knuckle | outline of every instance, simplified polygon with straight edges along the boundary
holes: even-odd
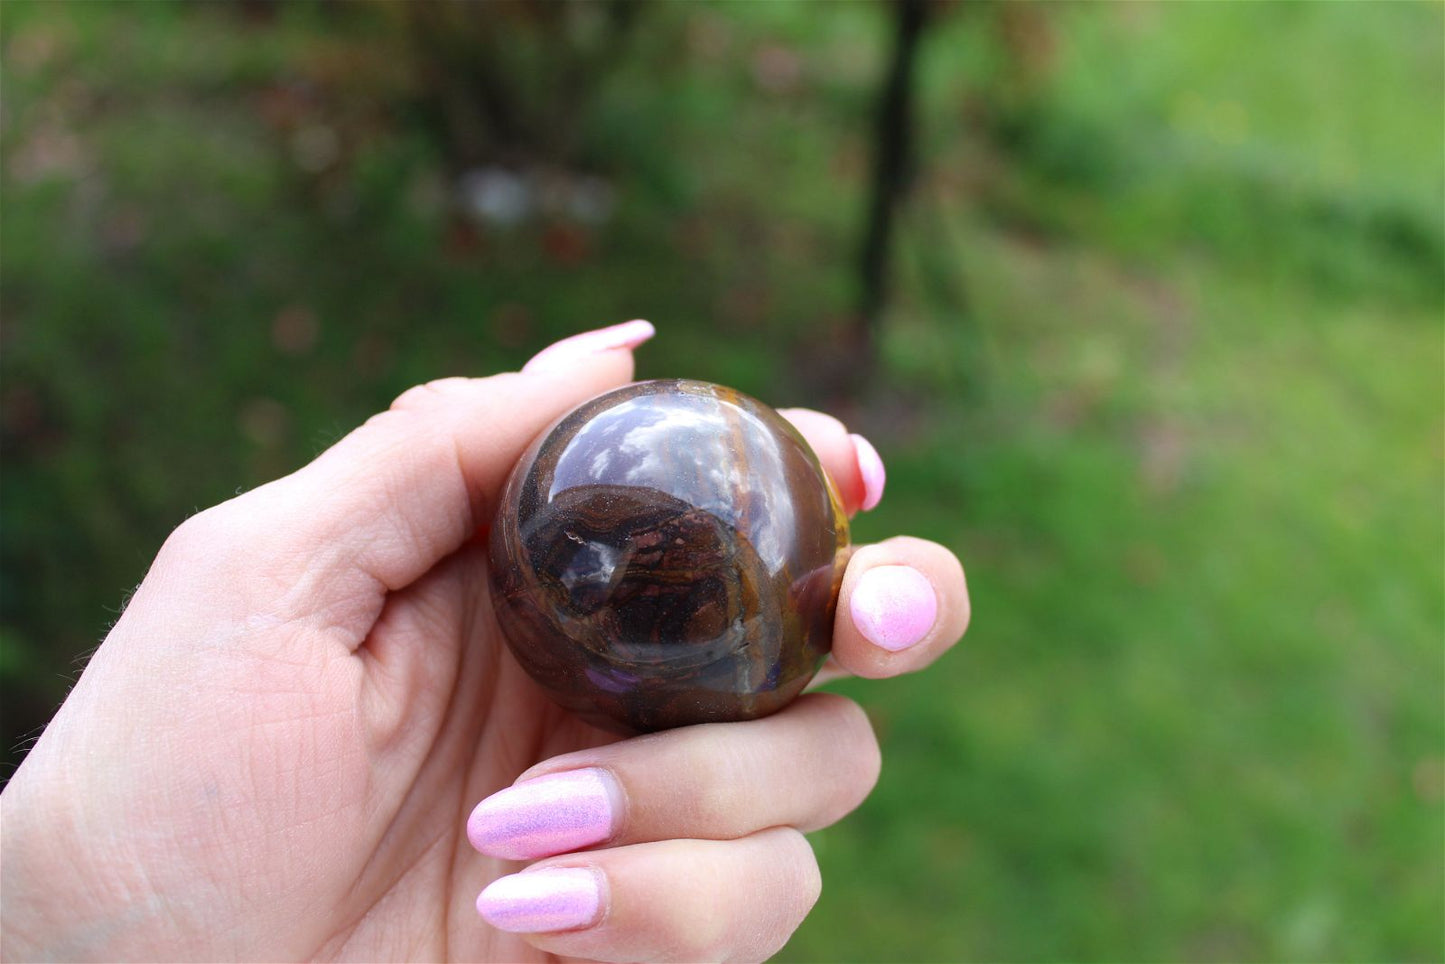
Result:
[[[821,897],[822,887],[822,876],[820,867],[810,847],[808,853],[808,858],[802,869],[802,879],[798,890],[799,898],[799,910],[797,924],[801,923],[811,911]]]
[[[709,907],[700,901],[680,933],[675,933],[669,952],[661,956],[662,960],[721,961],[729,958],[728,949],[736,938],[735,929],[730,921],[724,916],[709,912]]]
[[[850,802],[850,811],[860,804],[875,787],[881,774],[882,760],[881,748],[875,732],[865,713],[859,708],[855,715],[859,719],[854,740],[854,751],[851,758],[853,767],[851,784],[856,795]]]
[[[806,837],[795,828],[788,827],[777,830],[792,884],[785,889],[790,902],[786,910],[785,919],[789,933],[799,925],[814,906],[821,895],[822,879],[816,855]]]
[[[833,694],[818,694],[826,699],[827,731],[833,760],[831,768],[836,780],[832,806],[825,811],[823,825],[833,823],[859,806],[876,785],[881,771],[882,760],[880,745],[870,719],[860,705],[849,699]]]
[[[666,959],[734,961],[762,961],[770,958],[782,948],[815,905],[821,893],[821,874],[813,849],[801,832],[789,826],[764,831],[749,839],[749,856],[717,881],[697,880],[688,912],[674,917],[674,922],[687,921],[685,931],[675,931]],[[716,913],[716,890],[733,874],[743,874],[753,885],[754,899],[735,903],[728,913]]]
[[[462,376],[453,376],[432,380],[412,387],[406,390],[393,401],[389,409],[394,412],[403,411],[415,411],[428,408],[454,395],[461,389],[468,385],[472,380]]]
[[[161,562],[183,562],[190,565],[201,559],[213,557],[231,542],[233,528],[227,518],[226,503],[194,514],[182,522],[171,532],[162,545],[157,557]]]
[[[709,775],[698,781],[688,805],[691,821],[725,837],[736,836],[746,832],[748,828],[740,823],[739,813],[747,810],[739,807],[739,787],[746,784],[738,755],[738,741],[729,738],[726,732],[710,731],[699,733],[688,749],[688,755],[697,773]]]
[[[835,745],[846,747],[850,756],[860,767],[861,772],[875,775],[881,763],[881,752],[874,727],[865,710],[856,701],[834,694],[819,694],[828,698],[834,718],[830,725]]]
[[[165,539],[155,557],[155,567],[194,572],[211,572],[255,565],[258,558],[271,556],[285,537],[276,533],[294,533],[294,518],[285,515],[277,481],[197,512],[181,522]]]

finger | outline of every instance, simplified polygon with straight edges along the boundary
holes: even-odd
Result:
[[[780,414],[795,426],[811,446],[836,486],[845,509],[849,515],[874,508],[882,497],[886,476],[882,462],[875,448],[861,435],[849,434],[843,423],[830,415],[803,408],[780,409]]]
[[[883,678],[922,669],[948,650],[965,633],[970,617],[970,605],[963,568],[952,552],[937,543],[910,537],[898,537],[859,548],[853,552],[844,575],[835,619],[832,657],[842,669],[862,678]]]
[[[301,470],[190,519],[167,545],[214,560],[232,548],[252,569],[265,559],[269,576],[281,585],[297,585],[297,595],[316,605],[318,593],[344,601],[406,586],[465,541],[492,515],[494,497],[523,450],[547,425],[583,400],[629,381],[633,368],[631,349],[651,335],[652,325],[638,321],[580,335],[546,349],[521,372],[482,378],[448,378],[413,388],[398,398],[389,411],[375,416]]]
[[[780,949],[811,909],[820,893],[821,881],[815,857],[806,839],[792,828],[774,828],[733,841],[669,840],[557,858],[493,882],[477,899],[478,912],[495,928],[525,935],[535,947],[555,955],[603,961],[763,961]]]
[[[530,860],[597,845],[613,846],[675,838],[735,839],[768,827],[785,825],[808,831],[830,825],[857,807],[876,784],[880,765],[879,747],[867,717],[856,703],[832,694],[811,694],[800,699],[780,713],[755,721],[687,727],[555,757],[524,773],[513,786],[492,795],[477,806],[468,822],[468,839],[483,853],[504,859]]]

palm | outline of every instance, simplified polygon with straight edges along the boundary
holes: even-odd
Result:
[[[104,918],[109,951],[123,956],[200,958],[222,953],[250,959],[542,959],[540,951],[479,921],[471,900],[491,880],[514,869],[476,853],[462,838],[469,808],[543,758],[616,739],[576,720],[551,703],[506,653],[488,603],[486,551],[469,543],[405,588],[334,619],[347,594],[318,591],[279,625],[271,619],[215,622],[208,616],[191,629],[180,610],[157,611],[141,592],[76,688],[109,696],[69,700],[11,789],[44,794],[44,802],[15,812],[70,820],[68,833],[15,831],[51,849],[31,854],[7,847],[7,871],[55,880],[55,867],[85,866],[86,875],[64,876]],[[108,818],[99,832],[70,810],[95,807]],[[321,586],[345,586],[348,572],[322,571]],[[51,947],[59,956],[90,957],[85,945]],[[107,760],[108,767],[75,768],[74,759]],[[97,887],[117,903],[103,909],[92,893]]]
[[[487,601],[485,552],[473,544],[460,551],[411,587],[389,596],[360,649],[344,658],[362,661],[355,691],[335,690],[336,711],[359,704],[372,753],[354,760],[356,771],[340,782],[367,787],[362,801],[331,801],[346,808],[348,820],[316,823],[327,831],[308,837],[312,859],[327,868],[327,886],[335,897],[334,910],[301,945],[319,957],[538,960],[544,955],[512,936],[492,931],[478,921],[471,899],[490,880],[514,868],[473,853],[462,838],[469,808],[531,765],[554,755],[616,739],[567,715],[554,706],[506,654]],[[322,775],[300,771],[295,778],[303,782]],[[351,854],[349,861],[335,861],[337,852]],[[292,821],[303,825],[308,817],[297,813]]]

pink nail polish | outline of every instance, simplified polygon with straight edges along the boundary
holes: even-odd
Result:
[[[885,565],[870,569],[861,576],[851,593],[850,610],[854,624],[869,641],[890,652],[902,651],[922,640],[933,626],[937,615],[937,597],[932,585],[920,571],[904,565]]]
[[[529,373],[559,371],[571,368],[582,358],[608,350],[637,347],[654,336],[655,328],[651,323],[644,320],[633,320],[618,325],[581,333],[557,342],[543,349],[523,366],[522,371]]]
[[[473,846],[486,855],[512,860],[532,860],[574,850],[607,840],[611,836],[621,794],[610,774],[596,767],[540,776],[495,793],[478,804],[468,820],[467,833]]]
[[[477,912],[493,927],[512,933],[537,933],[570,930],[585,927],[597,921],[601,904],[601,889],[597,874],[587,868],[547,868],[505,876],[494,881],[480,893],[476,902]]]
[[[882,460],[874,446],[861,435],[851,433],[850,437],[854,444],[857,462],[864,485],[864,499],[861,508],[864,512],[870,510],[878,505],[882,497],[886,480],[886,472]]]

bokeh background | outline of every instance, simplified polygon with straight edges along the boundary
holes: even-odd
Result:
[[[168,531],[189,513],[298,466],[416,381],[512,368],[555,337],[636,316],[655,320],[661,334],[640,352],[640,374],[720,380],[773,402],[828,407],[877,443],[890,467],[888,498],[856,527],[861,540],[909,531],[953,546],[969,568],[976,620],[959,651],[918,677],[841,687],[867,705],[886,747],[882,785],[857,815],[814,838],[827,882],[821,903],[783,960],[1436,960],[1445,958],[1445,755],[1442,461],[1445,457],[1445,8],[1438,4],[918,4],[378,3],[34,4],[0,3],[0,452],[0,676],[9,773],[75,677]]]

